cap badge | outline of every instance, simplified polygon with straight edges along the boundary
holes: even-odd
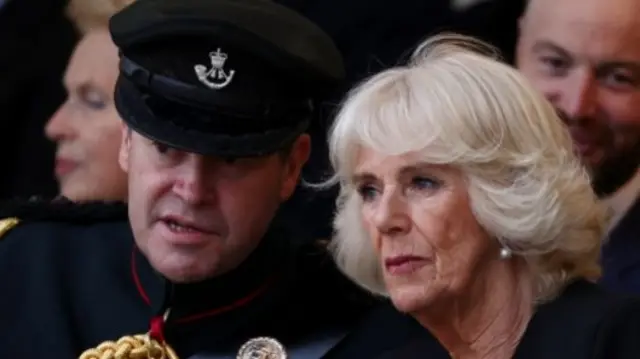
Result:
[[[236,359],[287,359],[287,355],[282,345],[276,339],[265,337],[258,337],[248,341],[242,346],[238,352]]]
[[[221,89],[227,86],[232,80],[236,71],[234,70],[227,71],[223,68],[228,57],[227,53],[221,52],[220,47],[214,52],[209,53],[211,63],[211,67],[209,70],[206,65],[198,64],[193,67],[200,82],[212,89]]]

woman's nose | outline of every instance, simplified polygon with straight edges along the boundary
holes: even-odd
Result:
[[[406,199],[399,193],[395,190],[384,192],[376,207],[374,217],[375,224],[380,232],[390,235],[397,235],[407,233],[411,227],[411,220]]]
[[[60,106],[60,107],[48,121],[45,127],[45,134],[48,139],[55,142],[59,142],[65,139],[73,136],[73,131],[72,127],[69,122],[70,122],[69,114],[65,104]]]

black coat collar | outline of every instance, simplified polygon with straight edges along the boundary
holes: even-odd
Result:
[[[608,333],[603,333],[602,329],[605,324],[610,325],[620,319],[624,319],[624,315],[618,318],[612,316],[631,302],[628,297],[612,295],[593,283],[579,280],[567,287],[558,298],[538,307],[529,324],[514,356],[515,359],[562,359],[607,358]],[[376,359],[417,359],[421,358],[440,359],[449,359],[448,353],[426,329],[420,328],[415,322],[404,324],[413,331],[406,341]],[[398,331],[393,328],[389,331]]]

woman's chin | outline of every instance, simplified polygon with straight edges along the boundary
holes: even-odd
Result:
[[[398,311],[409,314],[419,311],[429,305],[432,301],[432,299],[429,291],[422,286],[412,286],[406,285],[401,287],[395,288],[389,291],[391,300],[394,306]]]

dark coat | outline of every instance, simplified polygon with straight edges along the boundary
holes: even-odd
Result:
[[[632,293],[636,295],[640,295],[640,200],[636,200],[634,204],[612,230],[609,234],[609,237],[603,247],[602,255],[603,275],[601,283],[610,290],[625,293]]]
[[[568,286],[558,298],[537,308],[515,353],[513,359],[636,359],[640,357],[640,299],[615,295],[594,284],[584,281],[578,281]],[[377,333],[367,333],[366,338],[391,338],[397,345],[382,355],[362,356],[367,358],[382,359],[442,359],[449,358],[448,354],[435,338],[415,322],[389,311],[379,311],[378,319],[370,315],[372,322],[367,326]],[[385,322],[387,326],[381,329],[375,322]],[[354,340],[350,345],[359,346]]]
[[[291,241],[294,232],[276,221],[258,248],[241,267],[226,275],[202,283],[187,285],[173,285],[156,273],[134,244],[124,206],[97,204],[44,204],[35,202],[0,211],[1,215],[21,218],[20,222],[0,238],[0,358],[75,358],[83,351],[108,340],[115,340],[126,335],[147,333],[151,327],[151,321],[171,309],[162,333],[181,358],[234,358],[242,344],[252,338],[267,336],[276,338],[288,348],[291,359],[303,358],[352,359],[337,348],[329,352],[332,347],[344,345],[341,339],[354,328],[373,302],[338,273],[323,248],[308,241]]]

